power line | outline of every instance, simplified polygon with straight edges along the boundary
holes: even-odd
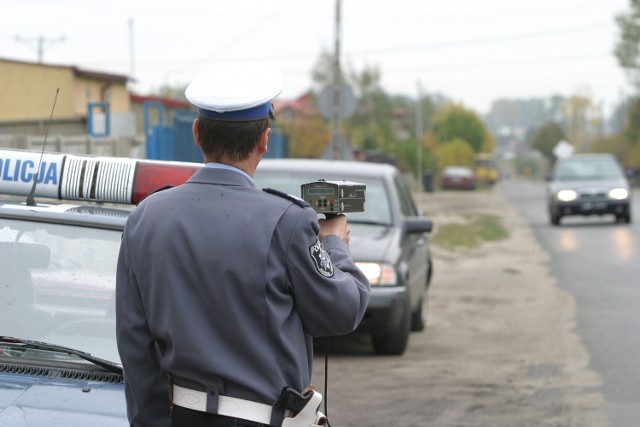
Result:
[[[492,37],[477,38],[448,41],[437,43],[430,43],[421,45],[401,46],[355,51],[349,53],[366,55],[364,54],[381,53],[390,54],[411,52],[434,49],[464,47],[502,43],[507,42],[507,43],[529,39],[553,36],[563,34],[580,32],[607,27],[610,27],[611,22],[602,22],[578,26],[553,29],[542,31],[496,36]]]
[[[419,66],[396,68],[391,67],[385,68],[385,71],[395,73],[409,72],[414,73],[418,70],[439,71],[444,71],[474,68],[474,69],[483,68],[522,66],[548,65],[563,62],[571,62],[598,59],[606,57],[613,57],[611,52],[591,53],[571,55],[560,55],[545,57],[519,59],[487,62],[465,63],[447,64]]]
[[[216,53],[227,50],[235,44],[245,39],[257,31],[264,29],[267,23],[268,23],[277,17],[280,13],[288,8],[295,0],[289,0],[288,2],[283,4],[280,8],[275,10],[269,15],[236,37],[228,41],[220,47],[216,48],[216,52],[213,52],[205,57],[193,60],[185,64],[179,69],[172,70],[172,72],[179,72],[187,70],[197,64],[210,61],[212,57],[216,57]],[[246,61],[249,58],[245,58]]]
[[[22,42],[36,48],[37,54],[38,63],[43,63],[44,48],[46,43],[51,44],[59,42],[65,41],[65,37],[51,38],[47,38],[43,36],[40,36],[36,38],[24,38],[19,36],[15,36],[15,41]]]
[[[452,41],[446,41],[439,43],[431,43],[419,45],[410,45],[379,48],[374,48],[363,50],[353,50],[344,52],[345,56],[350,57],[359,56],[403,54],[428,50],[433,50],[447,48],[456,48],[504,43],[510,43],[523,40],[589,31],[610,26],[610,22],[601,22],[584,25],[571,27],[551,29],[544,31],[510,34],[491,37],[456,40]],[[290,54],[277,54],[271,53],[259,56],[243,57],[243,60],[307,60],[316,57],[318,53]],[[187,67],[203,61],[203,60],[193,60]],[[224,48],[228,47],[234,42],[230,42]],[[224,57],[219,56],[217,59],[222,60]],[[168,63],[163,60],[159,60],[159,62]],[[150,61],[143,61],[146,63],[152,62]]]
[[[545,31],[525,33],[508,34],[492,37],[466,39],[418,45],[399,46],[348,51],[344,52],[346,56],[353,55],[391,54],[409,53],[418,51],[451,47],[462,47],[510,42],[569,33],[581,32],[610,26],[610,23],[602,22],[579,26],[553,29]],[[251,56],[243,56],[242,60],[306,60],[317,57],[317,53],[307,53],[277,54],[270,52],[263,55]],[[142,60],[143,64],[163,64],[167,66],[174,64],[180,64],[180,68],[185,70],[198,63],[211,60],[212,54],[186,63],[184,59],[175,60],[159,59]],[[276,16],[279,11],[270,16],[244,34],[228,42],[223,46],[217,49],[218,52],[227,49]],[[103,58],[100,60],[91,62],[97,64],[115,62],[108,59]],[[217,60],[239,59],[237,57],[225,56],[216,56]],[[181,71],[174,68],[173,72]]]

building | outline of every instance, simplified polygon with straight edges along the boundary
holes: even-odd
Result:
[[[170,132],[177,112],[187,112],[191,107],[186,101],[152,96],[143,96],[130,93],[127,84],[130,80],[128,76],[116,74],[84,70],[74,66],[51,65],[0,58],[0,146],[9,148],[40,149],[45,134],[50,129],[46,147],[47,151],[63,151],[81,154],[101,154],[134,157],[146,157],[148,138],[155,137],[154,144],[163,144],[158,135],[165,135]]]
[[[63,66],[12,60],[0,58],[0,134],[44,134],[56,98],[55,109],[51,118],[57,133],[77,135],[87,133],[87,119],[89,112],[89,105],[107,103],[111,114],[123,114],[131,112],[131,102],[127,85],[129,77],[122,75],[83,70],[73,66]]]

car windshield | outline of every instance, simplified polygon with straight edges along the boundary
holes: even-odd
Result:
[[[469,177],[473,176],[473,172],[470,169],[457,167],[454,167],[450,168],[446,168],[443,174],[447,176],[456,177]]]
[[[365,202],[365,212],[349,213],[348,217],[350,222],[355,223],[359,222],[381,224],[391,224],[392,220],[390,211],[389,198],[387,191],[381,178],[366,178],[345,176],[341,175],[340,177],[323,177],[327,180],[334,180],[339,181],[343,180],[359,182],[366,185]],[[258,169],[254,177],[256,184],[259,188],[272,188],[299,197],[301,196],[301,184],[317,181],[320,173],[309,172],[305,174],[298,174],[287,171],[262,171]]]
[[[121,232],[76,226],[14,220],[2,220],[0,227],[0,266],[2,273],[0,277],[3,298],[0,302],[0,335],[44,342],[73,348],[113,362],[119,363],[115,337],[115,275]],[[69,356],[70,360],[77,361],[75,357]]]
[[[561,181],[584,180],[623,179],[623,174],[621,170],[613,160],[605,158],[597,158],[592,159],[568,159],[558,163],[554,174],[554,178]]]

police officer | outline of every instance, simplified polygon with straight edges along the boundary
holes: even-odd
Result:
[[[131,426],[280,426],[286,414],[283,408],[274,406],[285,386],[300,391],[311,385],[313,337],[347,334],[355,329],[362,318],[371,293],[368,281],[353,262],[349,250],[349,228],[345,216],[319,221],[315,212],[303,201],[276,191],[270,192],[257,189],[251,177],[266,151],[272,116],[272,100],[282,91],[282,74],[267,65],[245,63],[218,66],[195,78],[186,89],[186,98],[200,110],[192,128],[196,143],[201,147],[206,164],[183,185],[150,194],[130,215],[122,239],[117,272],[117,331],[118,347],[124,369],[127,410]]]

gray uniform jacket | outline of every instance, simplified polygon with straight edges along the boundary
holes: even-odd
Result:
[[[125,389],[129,419],[132,426],[170,426],[168,374],[177,383],[206,391],[212,396],[220,394],[273,405],[286,385],[301,391],[311,381],[313,337],[345,334],[354,330],[363,317],[370,295],[370,284],[353,262],[347,246],[336,236],[327,236],[321,244],[317,240],[318,225],[316,212],[292,200],[257,189],[252,180],[238,172],[204,167],[183,185],[155,193],[146,198],[130,215],[122,239],[117,272],[117,341],[125,375]],[[217,399],[208,399],[208,411],[217,412]],[[278,423],[275,410],[272,424]]]

